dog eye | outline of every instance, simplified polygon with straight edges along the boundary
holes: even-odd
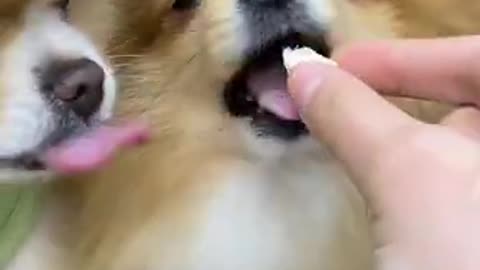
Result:
[[[173,9],[176,10],[180,11],[189,10],[195,8],[200,4],[200,0],[175,0],[172,6]]]

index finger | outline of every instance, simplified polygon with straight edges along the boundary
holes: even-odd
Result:
[[[326,143],[336,155],[348,168],[355,176],[361,179],[367,178],[370,173],[370,168],[376,165],[378,157],[377,153],[381,153],[395,141],[401,139],[400,135],[417,127],[421,124],[399,109],[388,102],[367,86],[353,76],[337,68],[313,62],[299,64],[290,72],[289,81],[289,90],[300,109],[304,120],[313,136]]]
[[[336,53],[334,57],[339,63],[342,68],[352,73],[380,92],[387,95],[429,99],[444,102],[456,104],[473,104],[480,107],[480,35],[467,37],[421,40],[391,41],[365,43],[347,48]]]

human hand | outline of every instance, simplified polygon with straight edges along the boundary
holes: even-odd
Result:
[[[480,112],[471,108],[458,109],[437,125],[426,124],[412,118],[389,103],[364,83],[348,73],[333,66],[312,62],[300,64],[290,70],[289,84],[291,93],[300,108],[304,120],[315,137],[326,143],[346,166],[370,204],[375,216],[375,232],[379,247],[377,253],[379,270],[422,269],[427,270],[480,269],[480,164]],[[354,74],[373,87],[382,90],[383,94],[426,98],[458,104],[480,104],[480,36],[440,40],[408,41],[393,43],[369,43],[350,48],[334,56],[342,68]]]

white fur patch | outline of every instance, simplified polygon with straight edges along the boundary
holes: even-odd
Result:
[[[308,16],[319,24],[322,25],[327,25],[331,23],[337,15],[334,4],[333,5],[333,0],[297,0],[304,5]]]
[[[187,269],[204,270],[237,270],[252,269],[275,270],[300,269],[314,269],[304,266],[314,265],[320,269],[331,269],[333,259],[329,257],[329,251],[334,245],[345,246],[345,256],[350,256],[352,251],[368,255],[368,241],[349,234],[352,241],[361,240],[356,245],[346,241],[340,244],[342,238],[350,233],[348,219],[354,216],[345,187],[345,176],[333,163],[328,161],[329,157],[307,151],[300,146],[289,150],[291,157],[285,156],[274,161],[260,161],[240,165],[236,168],[232,166],[225,179],[217,182],[226,184],[217,186],[218,190],[212,194],[203,219],[204,226],[197,230],[198,235],[189,261],[194,267]],[[347,245],[355,246],[348,250]]]

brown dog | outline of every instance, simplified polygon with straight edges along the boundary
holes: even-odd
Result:
[[[80,214],[80,235],[77,253],[81,269],[95,270],[166,269],[207,270],[226,269],[313,269],[372,269],[373,248],[369,235],[369,224],[363,202],[340,167],[324,148],[311,140],[285,92],[285,73],[281,64],[281,50],[286,47],[308,46],[328,55],[334,44],[338,46],[357,40],[376,38],[391,38],[404,31],[396,11],[383,4],[357,4],[353,1],[333,0],[179,0],[175,1],[157,0],[138,2],[118,1],[118,28],[111,45],[113,54],[129,61],[119,61],[124,89],[119,116],[143,115],[151,121],[155,131],[154,142],[142,151],[123,157],[109,168],[91,177],[86,185],[83,209]],[[413,114],[422,115],[421,107],[415,102],[411,108]],[[436,118],[439,114],[435,113],[426,118]]]
[[[285,92],[285,73],[281,64],[281,52],[284,47],[307,46],[327,55],[335,44],[339,46],[355,40],[395,37],[395,33],[406,33],[401,24],[409,24],[421,34],[426,35],[428,31],[420,30],[428,24],[408,19],[398,21],[400,12],[382,4],[367,4],[344,0],[153,0],[140,1],[115,0],[108,13],[89,14],[99,18],[85,20],[86,27],[97,33],[96,23],[103,20],[116,26],[112,35],[95,35],[110,40],[109,52],[115,60],[124,88],[119,117],[144,115],[151,122],[155,131],[153,143],[141,151],[124,156],[109,168],[89,177],[80,202],[80,211],[73,220],[79,225],[72,240],[75,269],[87,270],[174,269],[196,270],[277,269],[313,270],[372,269],[373,247],[369,235],[369,224],[363,202],[341,168],[324,148],[311,140]],[[422,113],[414,102],[412,112],[417,115]],[[439,23],[432,22],[438,29],[442,29]]]
[[[330,54],[332,43],[343,44],[355,40],[394,36],[396,26],[392,23],[390,10],[382,5],[357,6],[346,0],[176,0],[127,1],[117,0],[117,31],[113,37],[110,51],[117,62],[124,89],[119,116],[144,115],[154,126],[154,141],[142,151],[123,157],[109,168],[90,177],[86,186],[83,209],[79,214],[79,269],[118,270],[143,269],[147,270],[166,269],[207,270],[266,269],[327,269],[332,270],[371,269],[373,248],[370,240],[368,219],[363,202],[339,165],[326,149],[312,140],[286,94],[284,70],[281,63],[281,52],[284,47],[308,46],[325,55]]]

